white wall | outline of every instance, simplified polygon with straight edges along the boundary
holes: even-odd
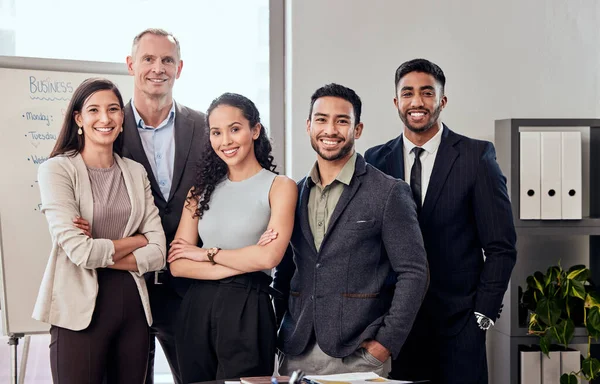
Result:
[[[447,76],[446,92],[449,102],[441,118],[456,132],[493,141],[494,120],[515,117],[577,117],[588,118],[600,116],[600,2],[593,0],[467,0],[410,2],[402,0],[288,0],[286,4],[286,97],[287,173],[296,180],[306,174],[315,157],[304,129],[311,93],[326,83],[337,82],[354,89],[362,99],[365,130],[357,145],[359,152],[395,137],[400,131],[400,121],[393,106],[395,69],[403,62],[418,57],[424,57],[440,65]]]

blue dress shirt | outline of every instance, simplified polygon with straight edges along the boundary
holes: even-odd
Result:
[[[146,125],[135,107],[133,98],[131,102],[134,115],[138,130],[144,150],[165,201],[168,201],[172,182],[174,165],[175,153],[174,122],[175,124],[175,103],[174,100],[170,112],[165,120],[156,127]]]

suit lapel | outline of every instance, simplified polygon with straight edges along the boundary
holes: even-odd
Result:
[[[137,130],[137,123],[135,120],[131,103],[128,103],[125,108],[124,129],[123,135],[124,135],[125,150],[132,159],[143,165],[147,172],[155,198],[158,196],[164,200],[161,191],[144,150],[139,133]]]
[[[184,171],[193,139],[194,131],[194,120],[190,119],[186,110],[176,104],[176,110],[174,131],[175,145],[175,154],[172,183],[169,195],[169,201],[173,198],[177,189]],[[203,148],[198,148],[198,150],[203,150]]]
[[[307,176],[301,186],[300,191],[298,208],[299,212],[297,213],[298,219],[300,223],[300,228],[306,240],[316,253],[317,251],[314,244],[314,237],[310,228],[309,220],[308,215],[308,204],[310,193],[310,178],[311,177]]]
[[[442,139],[435,160],[434,165],[427,189],[422,211],[420,215],[420,221],[424,222],[433,211],[433,210],[454,163],[459,155],[459,153],[454,146],[461,138],[452,132],[444,124],[444,131],[442,135]]]
[[[403,140],[401,134],[393,143],[387,156],[385,161],[386,167],[385,173],[396,178],[404,179],[404,168],[403,145]]]
[[[82,218],[83,218],[91,224],[93,223],[93,194],[88,172],[87,168],[80,154],[78,154],[73,157],[68,157],[76,168],[79,184],[79,212]]]
[[[355,172],[351,180],[350,185],[346,186],[331,216],[325,236],[321,244],[321,248],[323,247],[333,230],[341,215],[344,211],[360,187],[361,183],[360,177],[366,172],[366,166],[364,158],[359,155],[357,155],[355,167]]]

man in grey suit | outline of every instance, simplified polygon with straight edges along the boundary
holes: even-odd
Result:
[[[280,374],[288,374],[299,367],[308,374],[329,374],[356,371],[373,371],[386,377],[391,367],[391,356],[397,356],[410,330],[427,288],[428,274],[426,256],[417,218],[416,208],[408,185],[403,181],[387,176],[368,164],[354,149],[354,141],[360,137],[364,125],[360,122],[361,100],[353,90],[337,84],[329,84],[317,90],[312,96],[307,128],[317,160],[309,174],[298,182],[299,197],[290,248],[275,273],[274,286],[283,293],[284,299],[276,302],[276,311],[279,323]],[[394,281],[392,286],[386,283],[390,278]]]
[[[147,171],[155,203],[158,207],[168,246],[174,238],[180,219],[186,196],[196,176],[196,167],[206,143],[206,131],[205,115],[173,101],[173,87],[176,79],[180,76],[183,65],[178,40],[169,32],[159,29],[147,29],[136,36],[133,41],[131,56],[127,56],[127,69],[134,78],[134,98],[125,106],[123,155],[142,164]],[[167,269],[145,275],[154,322],[151,328],[149,359],[146,383],[153,384],[154,378],[155,335],[159,341],[166,356],[176,384],[181,383],[175,347],[174,324],[182,298],[188,288],[186,279],[173,277]],[[82,221],[81,226],[85,229],[88,224]]]
[[[133,42],[132,55],[127,58],[128,71],[134,78],[134,97],[125,109],[124,134],[124,155],[143,164],[147,170],[156,204],[159,210],[168,246],[174,238],[187,194],[196,176],[196,168],[205,145],[205,115],[175,102],[172,95],[174,82],[180,75],[183,65],[181,58],[179,42],[171,33],[157,29],[149,29],[137,35]],[[154,321],[152,331],[161,344],[170,366],[176,383],[181,383],[175,348],[174,323],[183,296],[188,288],[185,279],[172,277],[169,270],[146,278]],[[146,383],[153,384],[154,352],[154,337],[151,337],[151,345]]]

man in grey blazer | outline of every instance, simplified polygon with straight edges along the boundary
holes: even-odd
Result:
[[[360,137],[364,125],[360,122],[361,102],[355,91],[337,84],[329,84],[317,90],[312,96],[307,128],[313,149],[317,152],[317,161],[308,175],[298,182],[299,197],[290,248],[275,273],[274,286],[283,293],[284,299],[275,303],[279,323],[280,374],[288,374],[299,367],[308,374],[329,374],[353,371],[373,371],[386,377],[391,367],[391,356],[397,356],[412,325],[427,288],[428,273],[426,257],[414,202],[408,184],[386,175],[366,163],[361,155],[355,152],[354,141]],[[385,284],[392,278],[394,286]]]
[[[172,93],[175,80],[180,76],[183,65],[179,42],[172,34],[160,29],[147,29],[136,36],[133,41],[131,56],[127,57],[128,72],[134,77],[134,97],[125,107],[125,113],[123,137],[124,142],[123,155],[142,164],[147,171],[155,203],[158,208],[168,247],[174,238],[180,219],[186,196],[196,176],[196,167],[206,143],[206,131],[205,115],[175,102]],[[176,384],[181,383],[175,347],[174,324],[182,298],[188,288],[186,279],[173,277],[167,269],[160,272],[145,274],[154,322],[150,330],[160,342],[169,364]],[[154,383],[153,372],[154,368],[155,338],[151,335],[148,369],[145,383]]]
[[[196,176],[196,168],[205,145],[205,115],[175,102],[172,95],[173,86],[183,67],[179,43],[173,35],[158,29],[149,29],[137,35],[133,42],[132,55],[127,58],[128,71],[134,78],[134,97],[125,109],[124,134],[124,155],[143,164],[147,171],[165,232],[168,247],[174,238],[180,219],[186,196]],[[147,278],[151,305],[154,318],[152,330],[164,350],[176,383],[181,383],[175,348],[174,323],[183,296],[188,288],[185,279],[172,277],[168,269]],[[154,352],[154,337],[152,337],[146,383],[153,384]]]

